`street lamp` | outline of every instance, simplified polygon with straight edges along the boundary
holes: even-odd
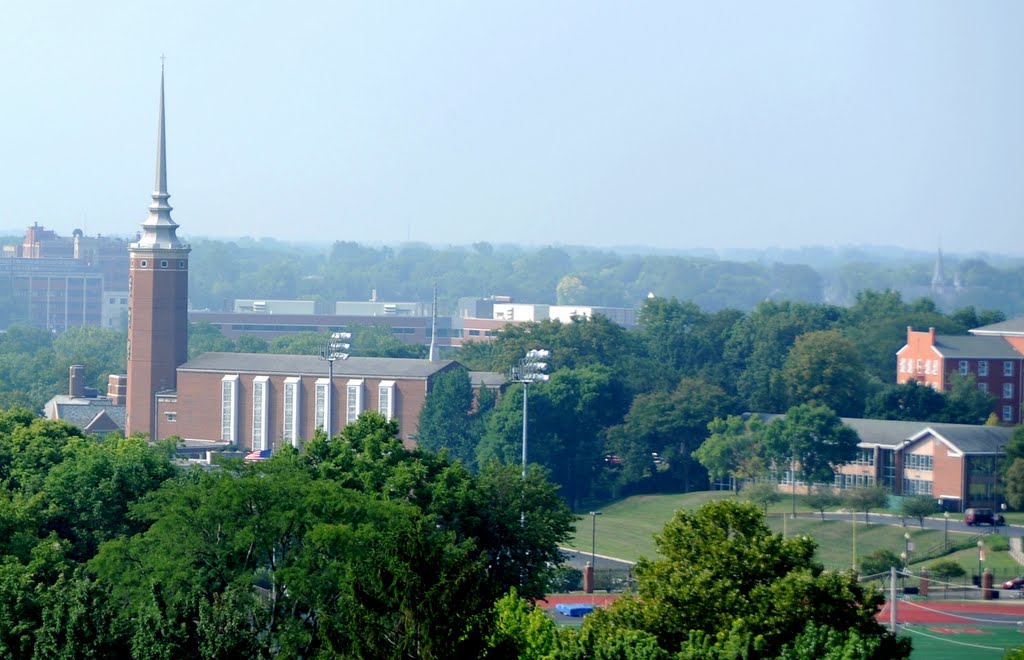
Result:
[[[333,425],[333,387],[334,365],[335,360],[346,360],[350,355],[345,352],[350,348],[350,344],[345,342],[353,336],[348,332],[334,332],[320,348],[318,358],[327,361],[329,366],[329,377],[326,395],[325,408],[324,430],[328,439],[330,439]]]
[[[599,511],[592,511],[588,513],[592,518],[592,558],[591,565],[596,567],[596,517],[603,514]]]
[[[944,550],[948,550],[948,530],[949,520],[950,516],[948,511],[943,511],[944,523]]]
[[[984,545],[982,540],[977,540],[978,554],[978,586],[981,587],[982,585],[982,565],[984,553]]]
[[[510,381],[523,384],[523,414],[522,437],[522,476],[525,480],[527,473],[527,464],[528,456],[527,449],[528,427],[527,415],[528,405],[528,387],[529,383],[546,382],[551,377],[545,373],[549,365],[544,361],[551,356],[547,349],[532,349],[527,352],[525,357],[520,359],[510,368]]]

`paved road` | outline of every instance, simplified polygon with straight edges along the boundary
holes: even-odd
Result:
[[[950,532],[977,534],[991,534],[996,533],[1014,537],[1024,537],[1024,527],[1011,525],[999,527],[983,526],[969,526],[962,522],[962,514],[951,514],[947,527]],[[914,528],[921,528],[920,522],[913,518],[903,518],[897,515],[878,513],[870,513],[869,518],[870,524],[884,524]],[[942,518],[924,518],[923,527],[927,529],[942,530],[946,529],[947,521]],[[825,512],[824,517],[828,520],[842,520],[849,521],[851,517],[850,512],[840,513]],[[820,520],[821,513],[797,513],[798,518],[816,518]],[[858,523],[863,524],[865,519],[864,512],[858,512],[855,517]]]
[[[566,557],[565,563],[569,564],[575,568],[582,570],[587,562],[591,562],[591,553],[587,552],[574,550],[567,548],[560,548]],[[628,569],[634,564],[630,561],[604,556],[597,554],[595,560],[595,569]]]

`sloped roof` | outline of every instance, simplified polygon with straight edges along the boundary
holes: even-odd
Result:
[[[81,429],[87,433],[105,433],[117,431],[124,432],[126,412],[124,405],[114,405],[108,397],[85,398],[66,395],[59,395],[52,398],[46,405],[48,415],[67,422]]]
[[[931,424],[929,429],[964,454],[1002,454],[1005,446],[1012,435],[1013,429],[1009,427],[942,424]]]
[[[1010,343],[998,336],[973,336],[938,335],[935,339],[935,348],[941,356],[948,358],[1003,359],[1017,359],[1024,357]]]
[[[469,373],[472,385],[475,388],[485,386],[491,389],[495,389],[503,387],[507,382],[507,377],[503,374],[494,372],[470,371]]]
[[[843,418],[843,422],[855,430],[860,438],[862,445],[876,445],[888,448],[895,448],[922,438],[930,432],[943,440],[952,447],[964,454],[984,454],[1001,453],[1014,430],[1010,427],[884,420],[878,420]]]
[[[179,371],[230,373],[248,373],[264,375],[310,376],[327,377],[329,368],[327,362],[315,356],[248,353],[233,353],[211,352],[199,356],[178,367]],[[339,377],[348,377],[425,379],[455,363],[449,360],[432,362],[424,359],[351,357],[346,360],[334,360],[334,376]]]
[[[969,330],[974,335],[995,335],[1024,336],[1024,316]]]
[[[842,422],[853,429],[860,439],[859,445],[863,447],[877,446],[889,449],[895,449],[924,437],[929,431],[940,438],[963,454],[982,454],[1001,453],[1013,431],[1012,427],[921,422],[913,421],[868,419],[858,418],[841,418]],[[771,415],[759,414],[758,416],[767,422],[784,415]]]

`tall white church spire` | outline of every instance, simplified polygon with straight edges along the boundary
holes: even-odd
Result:
[[[141,224],[143,231],[138,242],[132,247],[143,248],[175,248],[186,247],[176,236],[177,225],[170,216],[172,208],[167,202],[170,196],[167,190],[164,94],[164,68],[161,64],[161,82],[159,102],[157,148],[155,187],[149,207],[149,217]]]

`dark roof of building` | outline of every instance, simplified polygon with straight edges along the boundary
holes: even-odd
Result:
[[[493,372],[471,371],[469,372],[472,384],[474,388],[484,386],[493,389],[502,388],[507,382],[507,377],[503,374]]]
[[[997,335],[1024,336],[1024,316],[985,326],[969,330],[973,335]]]
[[[324,377],[328,376],[328,362],[315,356],[248,353],[231,353],[212,352],[203,354],[179,366],[178,371],[214,372],[219,373],[247,373],[263,375],[311,376]],[[425,379],[453,364],[450,360],[432,362],[424,359],[352,357],[344,360],[335,360],[333,369],[335,377],[349,377]]]
[[[929,430],[949,443],[965,454],[984,454],[1000,452],[1009,439],[1013,429],[1008,427],[995,426],[937,423],[893,420],[881,420],[850,418],[843,418],[843,422],[855,430],[861,440],[861,445],[876,445],[888,448],[895,448],[921,436]]]
[[[116,405],[107,397],[84,398],[65,395],[59,395],[52,398],[46,405],[47,417],[63,420],[81,429],[87,433],[105,434],[109,432],[124,431],[126,413],[124,405]]]
[[[1014,347],[1001,337],[995,336],[971,336],[940,335],[935,337],[935,347],[941,356],[948,358],[1012,359],[1024,357]]]
[[[857,433],[861,446],[878,446],[890,449],[896,449],[922,436],[929,430],[946,441],[964,454],[983,454],[1000,453],[1012,434],[1013,428],[998,426],[956,424],[893,420],[885,420],[854,418],[842,418],[843,422]],[[759,414],[758,416],[767,422],[784,415],[771,415]]]

